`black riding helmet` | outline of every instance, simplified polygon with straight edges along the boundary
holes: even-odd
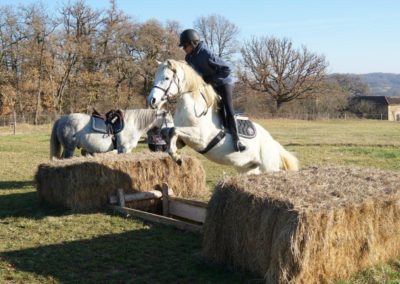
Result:
[[[200,40],[200,37],[196,30],[192,29],[185,29],[180,35],[180,40],[179,47],[183,47],[189,44],[191,44],[195,48]]]

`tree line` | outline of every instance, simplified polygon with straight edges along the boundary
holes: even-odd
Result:
[[[185,54],[178,48],[179,34],[183,29],[178,21],[160,22],[156,20],[150,20],[142,23],[135,21],[117,7],[115,0],[111,0],[107,10],[93,9],[82,0],[71,3],[64,4],[54,16],[46,12],[46,7],[36,4],[16,7],[12,6],[0,6],[0,116],[14,112],[18,114],[33,113],[37,124],[42,113],[51,113],[56,115],[72,112],[91,112],[94,107],[102,111],[112,108],[130,108],[145,107],[145,99],[151,89],[158,62],[170,58],[183,60]],[[326,72],[328,64],[324,56],[313,53],[307,47],[295,48],[290,40],[264,36],[239,43],[239,28],[224,17],[217,15],[196,18],[193,25],[208,46],[218,55],[235,65],[236,89],[236,103],[241,110],[252,110],[252,105],[256,106],[259,113],[277,113],[292,108],[335,108],[328,111],[343,111],[346,107],[346,98],[355,92],[368,92],[367,87],[352,77],[338,74],[327,76]]]

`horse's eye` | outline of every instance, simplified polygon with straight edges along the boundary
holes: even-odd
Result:
[[[164,79],[167,81],[170,79],[167,77]]]

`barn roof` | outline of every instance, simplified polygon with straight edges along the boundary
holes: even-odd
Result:
[[[389,105],[395,105],[400,104],[400,97],[386,97],[387,100]]]
[[[382,96],[357,96],[353,97],[354,100],[367,101],[375,104],[386,105],[395,105],[400,104],[400,97]]]

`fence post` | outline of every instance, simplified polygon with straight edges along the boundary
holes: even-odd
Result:
[[[161,187],[162,191],[162,204],[163,216],[169,216],[169,195],[168,193],[169,189],[168,184],[164,182]]]
[[[15,110],[13,110],[13,134],[16,135],[16,122],[17,124],[16,114]]]

